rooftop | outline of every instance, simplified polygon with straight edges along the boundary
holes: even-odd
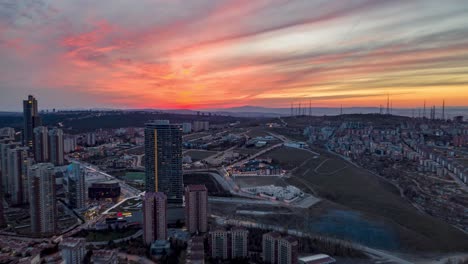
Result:
[[[302,257],[299,258],[299,263],[310,264],[324,264],[333,263],[337,261],[333,258],[325,254],[317,254],[315,255],[314,255]]]
[[[207,191],[207,189],[205,185],[187,185],[186,190],[189,191]]]
[[[60,244],[61,247],[67,247],[72,248],[77,246],[81,243],[84,243],[85,241],[85,239],[83,238],[76,238],[71,237],[63,239],[61,243]]]

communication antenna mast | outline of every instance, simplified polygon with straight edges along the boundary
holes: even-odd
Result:
[[[443,100],[442,109],[442,120],[445,120],[445,99]]]
[[[389,94],[387,94],[387,114],[386,112],[387,115],[390,114],[390,101]]]
[[[426,118],[426,100],[424,100],[423,113],[423,118]]]

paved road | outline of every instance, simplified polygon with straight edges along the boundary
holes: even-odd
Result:
[[[228,166],[228,168],[231,168],[236,166],[241,165],[249,160],[253,159],[265,153],[283,145],[283,143],[278,143],[280,144],[276,144],[266,149],[260,151],[250,156],[235,163]]]

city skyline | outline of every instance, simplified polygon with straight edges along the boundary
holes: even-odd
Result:
[[[430,105],[440,105],[443,98],[448,106],[468,106],[468,80],[465,75],[468,58],[468,40],[464,20],[468,13],[468,6],[462,1],[435,2],[421,1],[357,1],[342,3],[335,1],[206,1],[198,0],[185,3],[174,1],[142,1],[138,6],[115,2],[110,10],[107,3],[80,4],[58,1],[7,1],[0,6],[0,53],[2,57],[0,82],[2,110],[19,110],[17,103],[30,93],[42,99],[42,109],[51,109],[105,107],[116,108],[199,109],[233,107],[247,105],[288,108],[291,102],[310,102],[316,107],[385,106],[387,94],[391,95],[394,108],[412,108],[420,106],[424,100]]]

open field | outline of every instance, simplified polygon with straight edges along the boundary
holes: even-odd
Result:
[[[417,251],[423,250],[444,251],[468,251],[468,236],[451,226],[430,216],[421,214],[406,201],[395,187],[367,171],[350,164],[338,157],[323,150],[313,150],[321,153],[320,159],[310,159],[294,172],[293,176],[286,181],[304,189],[312,188],[322,197],[351,209],[363,212],[366,218],[379,221],[395,230],[398,236],[400,250]],[[324,164],[320,167],[315,173],[315,170],[320,163]]]
[[[252,127],[248,133],[245,133],[250,137],[252,138],[259,137],[269,136],[270,134],[266,131],[266,128],[262,127],[254,127],[253,129]]]
[[[262,158],[271,158],[276,161],[285,169],[292,169],[298,166],[307,160],[311,159],[315,156],[308,151],[299,149],[286,147],[282,146],[275,149],[264,154],[259,157]]]
[[[189,150],[184,153],[184,155],[189,155],[192,159],[192,161],[197,161],[205,159],[219,152],[213,151],[195,150]]]
[[[127,180],[138,181],[143,181],[145,178],[145,173],[143,172],[126,172],[123,178]]]

